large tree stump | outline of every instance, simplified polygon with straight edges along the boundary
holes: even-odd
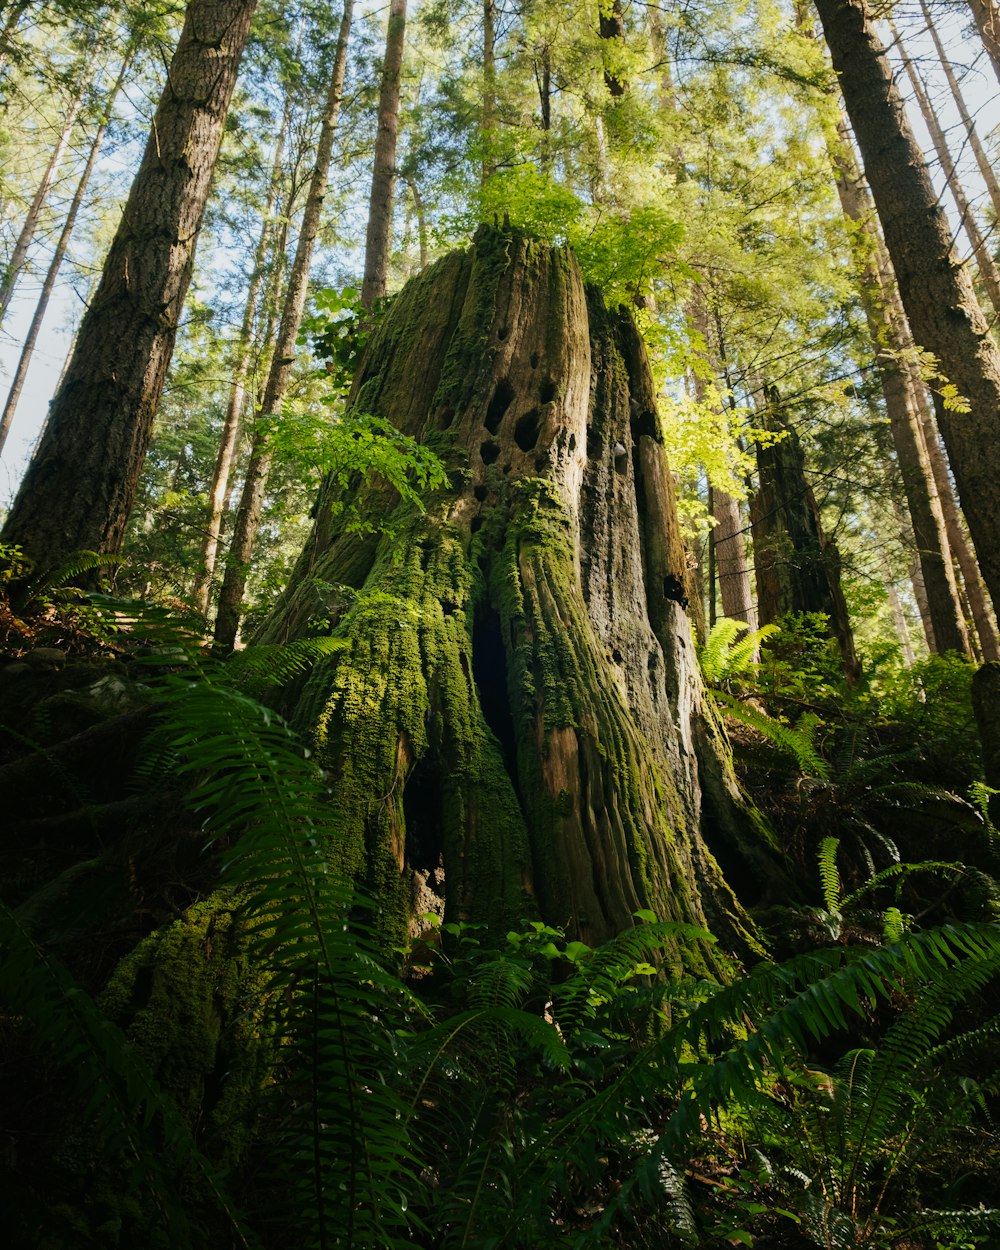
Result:
[[[607,312],[599,295],[585,290],[573,254],[506,231],[482,228],[469,251],[452,254],[406,285],[367,347],[349,401],[437,448],[452,468],[452,489],[431,500],[424,515],[399,507],[392,537],[351,533],[330,486],[321,497],[316,523],[284,598],[257,640],[271,643],[305,635],[317,618],[327,618],[345,647],[320,663],[294,699],[293,717],[311,736],[333,782],[332,829],[337,862],[403,911],[442,891],[448,917],[505,926],[531,913],[595,943],[632,924],[637,909],[709,927],[730,948],[744,954],[753,943],[745,918],[702,834],[703,802],[698,755],[706,762],[713,810],[708,819],[745,873],[746,855],[765,865],[758,827],[742,807],[720,735],[702,715],[702,692],[683,596],[685,558],[645,350],[628,314]],[[391,490],[376,482],[363,488],[362,507],[379,514],[396,506]],[[683,957],[688,967],[718,968],[712,957],[692,945]]]

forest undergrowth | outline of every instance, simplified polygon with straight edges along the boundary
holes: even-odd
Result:
[[[720,625],[702,648],[703,669],[724,712],[744,783],[767,818],[799,895],[761,900],[755,915],[770,955],[722,984],[688,976],[676,961],[677,944],[713,938],[640,911],[634,927],[596,949],[531,916],[505,934],[428,914],[408,945],[388,946],[374,904],[327,870],[329,778],[268,702],[269,693],[337,646],[328,638],[212,659],[198,631],[177,610],[68,590],[55,578],[5,601],[1,783],[12,826],[2,856],[3,1188],[14,1244],[27,1246],[524,1247],[972,1247],[998,1244],[1000,1143],[996,1130],[1000,937],[995,922],[997,845],[970,707],[971,664],[941,656],[846,689],[820,623],[799,619],[740,643],[738,629]]]

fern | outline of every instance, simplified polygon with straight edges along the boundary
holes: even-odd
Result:
[[[732,677],[752,671],[756,666],[756,658],[762,642],[779,632],[779,628],[771,623],[751,632],[745,622],[725,617],[716,622],[703,645],[698,650],[698,656],[704,681],[712,686]],[[736,641],[745,632],[746,637]]]
[[[836,856],[840,843],[839,839],[832,837],[822,839],[818,852],[818,866],[825,908],[832,913],[839,913],[842,909],[841,895],[842,887],[839,872],[836,865]]]
[[[329,872],[321,843],[327,798],[322,776],[281,718],[238,691],[206,681],[185,684],[176,679],[169,684],[162,729],[179,773],[197,778],[190,799],[214,839],[238,838],[224,863],[223,881],[245,898],[240,919],[256,967],[264,974],[268,997],[287,1004],[280,1020],[293,1114],[286,1120],[280,1156],[289,1160],[288,1180],[308,1244],[324,1248],[336,1245],[406,1246],[409,1222],[400,1188],[413,1174],[414,1161],[405,1130],[405,1107],[388,1082],[394,1063],[388,1031],[372,1023],[392,1013],[405,991],[380,963],[377,937],[352,889]]]
[[[54,590],[66,596],[73,579],[98,569],[122,564],[125,558],[119,555],[82,550],[72,554],[61,564],[27,579],[15,592],[11,599],[11,609],[18,614],[33,606],[43,603]]]
[[[828,778],[829,768],[826,762],[819,754],[814,743],[814,735],[819,723],[817,718],[808,715],[802,716],[795,727],[787,725],[723,691],[713,689],[712,696],[723,710],[737,720],[758,732],[774,745],[793,757],[803,773],[820,778]]]

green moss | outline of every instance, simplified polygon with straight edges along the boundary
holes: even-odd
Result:
[[[210,1142],[213,1156],[224,1165],[233,1165],[243,1156],[256,1122],[259,1093],[268,1078],[274,1059],[266,1032],[262,1031],[263,1004],[254,1004],[254,991],[260,989],[260,977],[245,956],[245,945],[234,916],[237,900],[222,892],[190,908],[179,921],[149,936],[121,963],[102,996],[101,1005],[111,1018],[121,1025],[196,1133]]]

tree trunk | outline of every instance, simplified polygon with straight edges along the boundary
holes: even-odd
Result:
[[[1000,602],[1000,444],[995,435],[1000,413],[1000,355],[975,296],[970,277],[953,253],[948,225],[937,199],[921,154],[907,122],[904,105],[883,48],[869,19],[865,0],[816,0],[851,120],[861,151],[910,327],[918,345],[937,356],[942,371],[970,405],[969,413],[944,413],[941,426],[965,515],[993,603]]]
[[[91,143],[86,162],[77,184],[68,212],[58,239],[12,379],[0,422],[0,452],[4,446],[10,430],[49,301],[72,235],[77,217],[101,148],[114,105],[134,56],[130,50],[123,61],[116,80],[107,98],[99,124]]]
[[[945,136],[916,67],[907,54],[901,38],[894,24],[890,20],[890,27],[924,120],[932,139],[946,183],[958,209],[961,224],[968,238],[979,269],[979,274],[995,314],[1000,312],[1000,273],[980,229],[959,177]]]
[[[998,83],[1000,83],[1000,12],[993,0],[967,0],[986,52],[993,66]]]
[[[878,364],[883,395],[910,516],[935,638],[940,651],[954,650],[969,656],[971,652],[961,610],[942,509],[917,409],[917,401],[905,363],[912,346],[888,257],[873,217],[874,211],[854,160],[850,137],[846,125],[839,127],[839,146],[832,151],[837,187],[844,214],[861,232],[855,239],[861,265],[861,295]]]
[[[333,485],[321,495],[317,519],[286,594],[256,641],[271,642],[302,636],[317,614],[330,619],[344,646],[293,693],[294,715],[337,780],[334,818],[341,866],[369,881],[405,921],[412,887],[443,871],[447,917],[503,925],[532,910],[592,943],[631,925],[637,908],[708,925],[729,946],[747,950],[746,922],[700,832],[701,822],[734,838],[714,850],[766,859],[759,835],[740,823],[737,793],[713,723],[702,714],[702,695],[683,598],[684,554],[644,347],[628,315],[607,313],[597,293],[586,298],[574,256],[510,232],[481,228],[470,253],[453,253],[407,284],[366,349],[350,398],[421,440],[448,432],[453,487],[429,501],[425,514],[401,507],[378,479],[358,488],[371,515],[393,515],[394,533],[378,539],[344,524]],[[690,946],[683,960],[705,967],[712,957]],[[758,890],[766,874],[760,866],[742,884]],[[334,584],[357,590],[347,611]]]
[[[365,308],[371,308],[375,300],[384,297],[387,287],[388,262],[396,173],[396,159],[402,63],[405,39],[406,0],[391,0],[378,112],[378,123],[366,239],[365,264],[361,301]]]
[[[114,553],[120,547],[151,433],[193,266],[195,245],[256,0],[191,0],[144,154],[104,267],[100,286],[82,322],[65,380],[52,405],[48,426],[3,528],[3,541],[20,544],[32,559],[51,568],[80,548]]]
[[[599,36],[605,43],[605,58],[604,80],[611,96],[617,98],[622,96],[626,93],[628,85],[620,64],[621,58],[620,51],[624,44],[624,24],[622,0],[600,0],[599,9]]]
[[[281,181],[285,142],[291,112],[292,94],[290,86],[287,91],[280,129],[276,142],[259,238],[254,258],[237,346],[237,354],[221,433],[219,449],[209,490],[209,512],[199,568],[192,592],[196,607],[203,616],[209,612],[211,591],[226,501],[246,399],[246,387],[254,350],[253,335],[262,283],[265,278],[274,227],[273,217]],[[270,262],[276,265],[285,248],[273,249]],[[283,240],[287,235],[287,225],[280,233]]]
[[[24,269],[29,249],[33,240],[56,173],[61,162],[77,119],[89,82],[89,76],[85,76],[64,118],[63,124],[41,180],[38,185],[0,283],[0,325],[4,320],[20,276]]]
[[[495,0],[482,0],[483,8],[483,87],[482,110],[482,142],[483,146],[482,177],[483,183],[494,171],[497,119],[496,75],[495,60]]]
[[[899,641],[904,666],[910,668],[915,663],[915,659],[906,618],[896,586],[894,575],[887,556],[883,549],[882,558],[882,571],[884,578],[895,630]]]
[[[920,0],[922,12],[935,47],[937,56],[948,83],[953,98],[992,204],[995,213],[1000,219],[1000,185],[980,139],[973,119],[969,112],[954,71],[947,56],[931,14],[925,0]]]
[[[710,512],[716,523],[709,535],[709,555],[713,576],[710,586],[710,623],[715,624],[714,597],[714,583],[717,578],[721,598],[723,615],[744,622],[751,631],[757,628],[757,622],[746,552],[745,534],[738,500],[719,487],[713,485],[710,490]],[[731,390],[724,355],[724,345],[720,341],[720,322],[717,316],[715,333],[709,322],[704,288],[696,287],[689,302],[688,313],[690,320],[704,340],[708,354],[708,362],[715,376],[723,378],[727,390]],[[705,385],[696,370],[693,377],[695,395],[699,402],[705,402]]]
[[[776,389],[770,387],[765,390],[766,406],[761,414],[766,428],[783,435],[774,444],[757,446],[759,488],[751,499],[750,510],[757,592],[757,612],[761,624],[775,623],[788,613],[823,613],[828,619],[828,634],[838,642],[846,679],[852,684],[860,678],[860,669],[840,579],[840,560],[835,544],[825,536],[814,495],[805,475],[804,457],[797,434],[782,418]]]
[[[290,272],[277,338],[270,365],[253,446],[236,517],[220,596],[214,634],[215,646],[221,650],[231,649],[237,637],[247,577],[261,516],[273,456],[266,439],[266,423],[279,415],[290,382],[296,344],[305,306],[311,265],[326,190],[341,107],[348,45],[353,14],[353,0],[345,0],[317,149],[293,263]]]

